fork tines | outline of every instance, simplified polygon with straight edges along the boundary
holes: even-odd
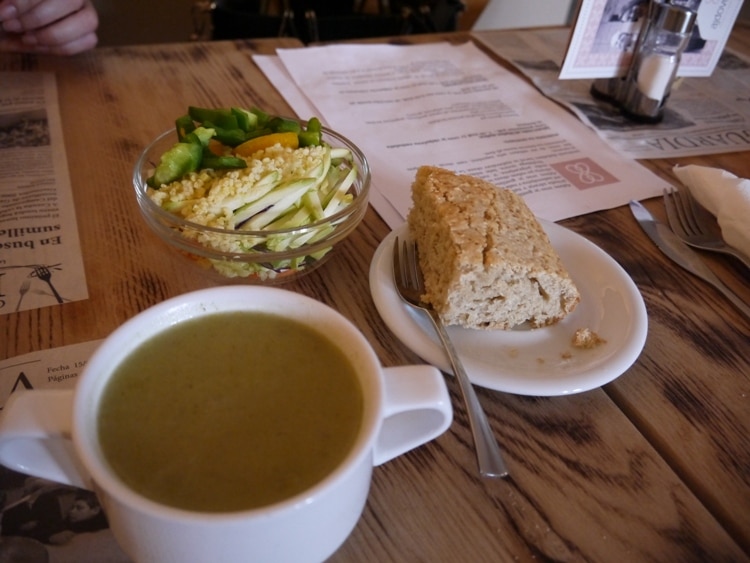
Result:
[[[714,216],[697,203],[687,190],[672,188],[664,191],[664,200],[670,225],[674,231],[684,239],[691,237],[706,236],[721,238],[721,231]]]
[[[733,256],[750,268],[750,259],[737,250],[726,243],[716,217],[698,203],[686,188],[677,190],[673,189],[664,190],[663,198],[670,226],[675,234],[686,243],[694,247]]]

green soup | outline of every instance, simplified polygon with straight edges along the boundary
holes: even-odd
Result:
[[[132,489],[160,503],[193,511],[235,511],[270,505],[304,491],[330,474],[350,451],[362,424],[363,394],[356,372],[342,352],[324,335],[300,323],[274,315],[250,312],[212,314],[177,324],[141,345],[116,369],[104,392],[98,414],[98,437],[106,459],[119,477]]]

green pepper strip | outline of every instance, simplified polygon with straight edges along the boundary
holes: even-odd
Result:
[[[303,131],[298,133],[299,143],[300,146],[320,146],[322,138],[320,132],[312,131]]]
[[[256,107],[250,108],[250,112],[257,116],[257,121],[258,119],[257,126],[260,127],[265,127],[268,123],[271,117],[268,113]]]
[[[175,125],[179,142],[180,141],[183,141],[186,135],[194,131],[196,127],[190,115],[185,115],[180,117],[175,120]]]
[[[245,140],[248,140],[257,137],[263,136],[269,134],[273,132],[270,128],[263,128],[261,129],[257,129],[253,131],[246,133]]]
[[[214,122],[222,115],[230,115],[231,111],[225,108],[205,108],[193,106],[188,106],[188,113],[192,119],[198,122],[210,121]]]
[[[247,140],[246,133],[241,129],[237,127],[231,128],[225,128],[211,122],[204,122],[204,126],[215,130],[215,138],[227,146],[236,146]]]
[[[322,125],[318,117],[313,117],[308,120],[305,129],[308,131],[322,133]]]
[[[196,128],[190,133],[186,134],[182,142],[196,143],[203,147],[207,146],[210,139],[216,135],[215,129],[201,126]]]
[[[219,156],[204,154],[200,165],[201,168],[222,169],[239,169],[248,167],[246,161],[242,158],[230,156]]]
[[[300,124],[296,121],[279,117],[273,117],[268,124],[273,132],[291,132],[298,133],[302,130]]]
[[[316,117],[312,117],[307,123],[304,131],[302,131],[298,134],[300,146],[319,146],[322,141],[322,126],[320,120]]]
[[[238,126],[241,129],[246,132],[252,131],[258,127],[258,116],[240,107],[232,107],[231,111],[237,120]]]
[[[193,120],[202,124],[210,123],[219,127],[227,129],[233,129],[239,127],[237,119],[230,109],[226,108],[220,108],[212,109],[193,106],[189,106],[188,113]]]
[[[157,188],[165,184],[168,184],[180,178],[186,174],[197,170],[201,162],[203,151],[201,144],[197,143],[176,143],[173,147],[166,151],[162,156],[159,164],[156,168],[152,177],[146,181],[149,186]]]

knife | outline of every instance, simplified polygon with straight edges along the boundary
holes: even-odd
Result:
[[[705,263],[696,252],[687,245],[664,224],[658,221],[640,202],[632,200],[629,204],[632,213],[640,225],[649,237],[663,253],[681,267],[712,285],[718,290],[750,320],[750,308],[721,281]]]

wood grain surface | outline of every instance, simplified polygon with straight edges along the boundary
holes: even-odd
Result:
[[[502,481],[478,478],[467,419],[453,377],[446,376],[456,418],[450,430],[431,443],[375,469],[370,496],[360,523],[331,561],[383,562],[586,561],[749,561],[750,552],[750,324],[719,293],[667,260],[642,232],[624,207],[560,222],[599,245],[625,268],[643,294],[649,316],[649,334],[642,356],[621,377],[604,387],[576,395],[545,398],[518,396],[477,388],[478,393],[510,467],[511,477]],[[56,73],[65,139],[90,299],[0,316],[0,358],[102,338],[138,312],[169,297],[209,285],[144,227],[131,186],[132,169],[141,149],[188,106],[257,105],[275,113],[292,114],[285,101],[253,63],[250,55],[296,44],[286,39],[101,48],[73,59],[0,54],[0,70],[49,71]],[[371,208],[362,224],[322,268],[284,287],[326,302],[354,322],[368,339],[385,366],[422,363],[381,321],[370,295],[367,275],[374,251],[390,229]],[[750,177],[750,151],[719,155],[640,162],[673,183],[672,165],[694,163],[724,167],[739,176]],[[750,302],[750,274],[729,260],[703,255],[735,291]],[[747,27],[736,29],[731,45],[750,51]],[[662,203],[656,198],[645,205],[664,219]],[[436,40],[446,36],[423,36],[410,41]],[[448,36],[455,41],[468,40],[461,33]]]

